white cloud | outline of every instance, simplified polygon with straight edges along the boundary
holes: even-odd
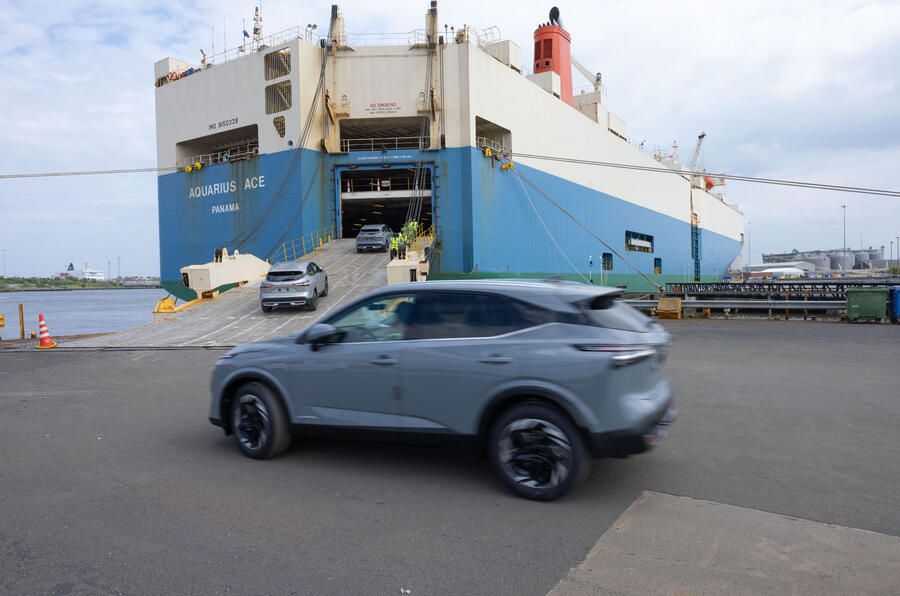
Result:
[[[677,137],[688,155],[700,130],[707,130],[703,160],[709,170],[900,189],[900,103],[896,100],[900,75],[900,3],[836,0],[742,3],[617,0],[559,5],[576,54],[589,68],[602,71],[613,111],[626,119],[633,138],[664,146]],[[7,77],[0,99],[0,141],[4,173],[155,166],[155,144],[152,69],[154,61],[169,55],[199,62],[199,47],[209,49],[212,26],[217,50],[222,50],[223,16],[230,47],[238,44],[242,17],[251,25],[253,3],[93,2],[77,0],[63,3],[0,1],[0,11],[16,31],[0,53],[0,67]],[[121,255],[125,272],[158,272],[155,176],[133,175],[0,182],[0,244],[6,247],[9,271],[52,273],[71,260],[101,263]],[[753,222],[753,252],[836,246],[835,229],[841,230],[840,204],[847,203],[848,234],[863,232],[865,244],[882,245],[900,232],[898,199],[842,195],[774,187],[731,184],[730,194]],[[547,19],[548,3],[528,0],[516,4],[463,1],[440,3],[440,24],[499,25],[504,36],[518,42],[528,63],[533,29]],[[386,5],[357,0],[341,3],[349,32],[409,31],[423,26],[427,0]],[[325,29],[331,5],[266,0],[263,13],[266,33],[312,22]],[[34,240],[39,229],[46,239]]]

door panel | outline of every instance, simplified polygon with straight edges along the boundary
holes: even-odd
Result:
[[[473,434],[477,433],[478,415],[489,396],[493,394],[498,386],[509,378],[518,376],[521,356],[519,342],[514,339],[466,339],[410,340],[404,362],[403,380],[404,388],[402,410],[408,424],[432,424],[456,433]]]

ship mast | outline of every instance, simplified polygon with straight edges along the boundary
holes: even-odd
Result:
[[[254,23],[253,32],[253,36],[251,46],[251,50],[254,49],[258,51],[262,42],[262,18],[260,12],[260,7],[255,7],[255,14],[253,19]]]

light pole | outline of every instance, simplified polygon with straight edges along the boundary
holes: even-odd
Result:
[[[750,243],[751,239],[751,223],[752,222],[748,221],[747,226],[747,237],[748,251],[747,266],[748,278],[751,271],[752,257],[751,247]]]
[[[842,270],[846,271],[846,223],[846,205],[841,205],[842,210],[843,226],[843,249]]]

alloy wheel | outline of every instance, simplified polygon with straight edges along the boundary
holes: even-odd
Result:
[[[265,444],[271,429],[271,424],[268,409],[260,397],[252,394],[242,394],[239,399],[238,407],[235,413],[235,426],[239,441],[246,449],[253,450],[261,449]]]
[[[567,478],[573,467],[574,457],[571,443],[566,435],[559,427],[545,420],[533,418],[516,419],[504,427],[499,435],[497,445],[499,461],[506,475],[522,486],[537,489],[550,489],[556,487]]]

